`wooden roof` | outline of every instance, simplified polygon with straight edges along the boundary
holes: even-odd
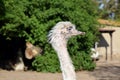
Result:
[[[98,19],[98,22],[103,25],[116,26],[120,26],[120,22],[118,21],[106,20],[102,19]]]

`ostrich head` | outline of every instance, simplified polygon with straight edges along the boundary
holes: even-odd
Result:
[[[52,29],[49,33],[48,37],[49,39],[50,44],[51,43],[55,41],[55,39],[59,40],[57,39],[61,40],[61,38],[65,40],[66,40],[72,36],[79,35],[83,35],[86,33],[84,32],[78,31],[75,26],[75,25],[68,21],[64,21],[66,22],[58,22]]]

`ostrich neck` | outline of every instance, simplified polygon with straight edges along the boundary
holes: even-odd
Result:
[[[76,80],[76,78],[74,68],[71,60],[69,54],[67,50],[67,41],[63,38],[64,39],[60,38],[58,39],[54,42],[53,43],[52,45],[55,50],[57,53],[60,63],[63,76],[63,79],[66,80]]]
[[[56,51],[59,58],[64,57],[69,57],[69,54],[67,50],[67,42],[64,38],[62,39],[58,38],[60,39],[58,39],[54,42],[53,43],[52,45],[55,50]],[[60,58],[59,60],[61,60]]]
[[[63,60],[65,58],[69,59],[69,57],[70,59],[69,54],[67,50],[67,41],[64,40],[64,39],[60,39],[58,40],[53,44],[52,45],[55,50],[57,53],[58,57],[60,61],[61,64],[61,58]]]

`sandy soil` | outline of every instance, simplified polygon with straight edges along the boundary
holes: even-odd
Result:
[[[96,69],[93,71],[82,71],[76,72],[77,78],[77,80],[120,80],[120,63],[112,61],[113,62],[109,61],[111,62],[98,62],[97,65]],[[62,80],[62,74],[60,73],[44,73],[32,71],[12,71],[0,70],[0,80]]]
[[[2,70],[1,72],[0,70],[0,80],[62,80],[62,76],[61,73],[40,73],[28,71],[26,72],[11,71],[9,72],[10,71],[6,71]],[[93,77],[89,75],[88,76],[88,72],[77,72],[77,76],[78,80],[82,80],[80,79],[85,80],[95,80],[94,77]],[[88,79],[89,78],[91,79]]]

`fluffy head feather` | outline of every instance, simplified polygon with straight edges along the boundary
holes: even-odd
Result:
[[[49,42],[51,43],[56,41],[57,40],[66,40],[72,36],[77,35],[82,35],[86,33],[84,32],[83,32],[76,30],[76,29],[75,25],[68,21],[64,21],[66,22],[58,22],[52,29],[49,33],[48,38]]]

